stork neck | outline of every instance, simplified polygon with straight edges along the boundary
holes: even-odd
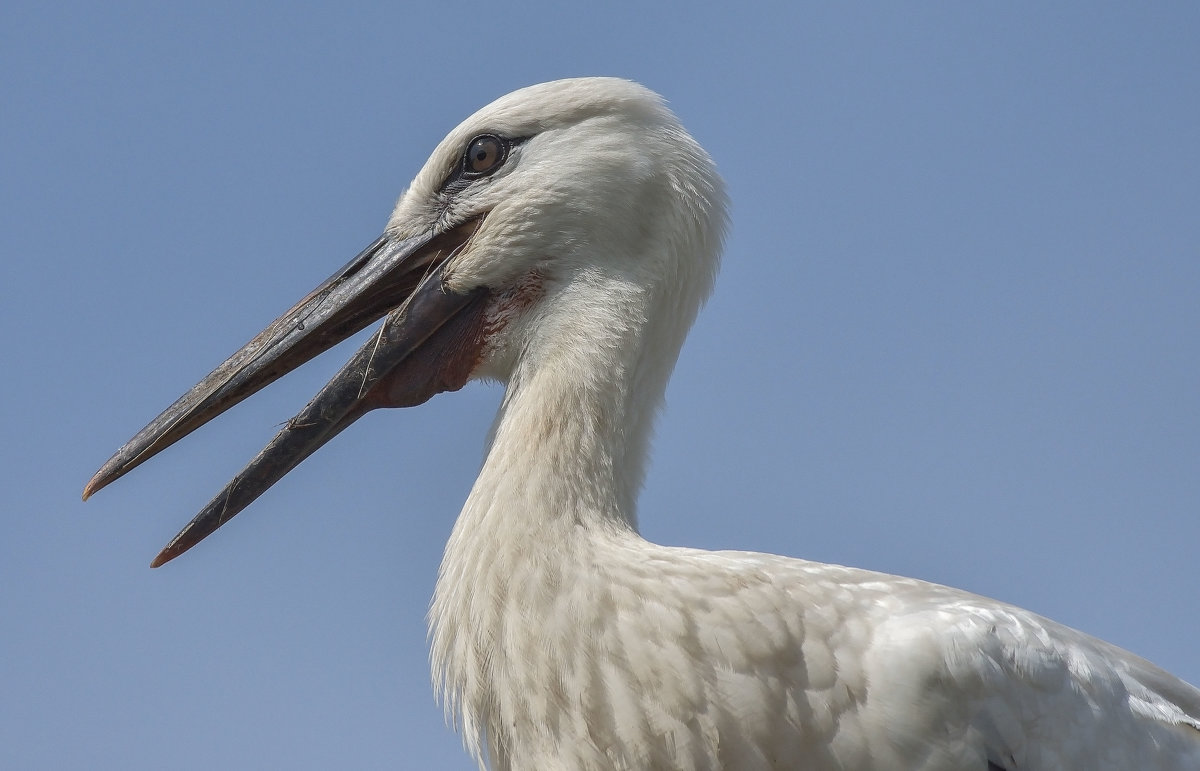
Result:
[[[603,288],[571,288],[547,307],[561,309],[543,317],[514,369],[494,426],[486,461],[461,518],[471,519],[479,506],[505,509],[532,528],[611,526],[636,530],[636,499],[644,477],[648,441],[654,416],[678,351],[678,341],[662,341],[647,316],[652,302],[647,290],[622,282],[609,280]],[[603,306],[579,302],[580,296],[596,293],[607,298]],[[519,522],[504,523],[511,533],[525,530]],[[653,348],[657,356],[645,355]]]
[[[626,287],[607,287],[609,306],[575,302],[567,295],[545,305],[549,314],[538,319],[538,334],[529,336],[510,378],[493,430],[486,459],[447,544],[430,612],[433,672],[448,712],[456,716],[472,751],[478,754],[483,735],[498,731],[499,699],[520,655],[509,655],[507,629],[517,629],[551,610],[558,595],[575,596],[594,573],[586,567],[605,543],[636,541],[635,499],[642,480],[651,422],[679,348],[679,340],[660,340],[661,332],[646,321],[651,297]],[[612,309],[612,297],[621,297],[626,307]]]

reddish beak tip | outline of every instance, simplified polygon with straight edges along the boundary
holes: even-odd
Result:
[[[104,486],[100,481],[100,474],[99,472],[89,480],[83,489],[82,496],[82,501],[86,502],[96,492],[102,487]]]

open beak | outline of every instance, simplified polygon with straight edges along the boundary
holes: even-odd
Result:
[[[462,295],[447,291],[442,281],[445,264],[473,235],[482,219],[475,219],[446,231],[399,239],[383,236],[271,324],[140,431],[107,461],[84,487],[83,500],[260,389],[387,314],[384,324],[296,417],[160,552],[151,565],[155,568],[183,553],[237,514],[284,475],[363,414],[375,408],[410,406],[422,403],[441,391],[461,389],[474,369],[482,346],[483,318],[488,293],[484,287]]]

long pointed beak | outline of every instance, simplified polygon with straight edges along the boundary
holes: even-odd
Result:
[[[473,220],[441,234],[428,234],[400,240],[382,236],[228,359],[140,431],[108,460],[84,487],[84,500],[219,414],[386,314],[386,322],[301,412],[169,543],[151,564],[154,568],[182,553],[233,517],[311,453],[372,408],[418,405],[441,391],[461,389],[475,366],[482,344],[482,323],[487,291],[482,289],[460,296],[444,289],[441,275],[446,261],[471,238],[480,220]]]

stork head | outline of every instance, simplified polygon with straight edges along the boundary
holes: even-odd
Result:
[[[655,304],[673,319],[682,317],[686,328],[713,284],[725,215],[723,191],[711,161],[654,93],[637,84],[616,78],[583,78],[544,83],[506,95],[465,120],[440,143],[397,204],[386,229],[390,238],[400,240],[478,222],[478,226],[444,266],[442,280],[445,290],[462,295],[484,286],[490,295],[486,321],[488,333],[473,374],[507,381],[518,352],[530,350],[532,336],[545,335],[548,315],[588,317],[588,311],[620,287],[663,295]]]
[[[233,516],[311,453],[371,408],[419,405],[438,392],[460,389],[472,377],[505,380],[569,326],[651,329],[676,348],[713,283],[725,217],[723,189],[710,160],[654,93],[634,83],[612,78],[584,78],[545,83],[507,94],[462,122],[437,147],[398,202],[383,235],[213,371],[118,450],[85,486],[84,499],[248,396],[384,315],[384,324],[322,390],[154,560],[155,567],[182,553]],[[638,319],[628,318],[626,298],[640,297]]]

